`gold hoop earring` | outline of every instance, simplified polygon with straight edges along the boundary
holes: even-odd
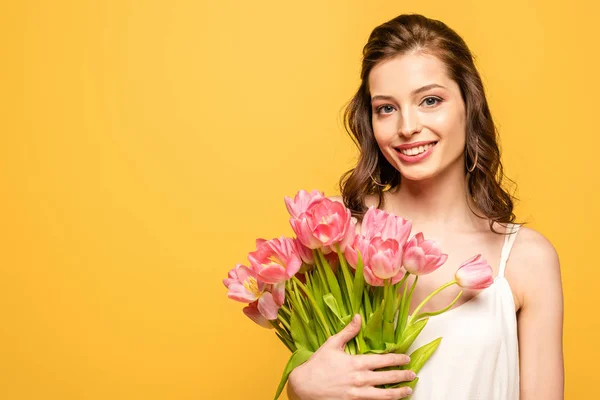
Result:
[[[369,175],[372,181],[377,185],[381,187],[385,187],[389,185],[386,184],[382,184],[376,181],[373,177],[371,173],[369,173]]]
[[[474,163],[471,169],[467,167],[467,171],[470,173],[472,173],[475,169],[477,165],[478,159],[478,139],[477,137],[476,154],[476,155]]]

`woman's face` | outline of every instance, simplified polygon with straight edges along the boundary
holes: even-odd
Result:
[[[458,85],[448,77],[445,65],[434,56],[419,54],[405,54],[377,64],[371,71],[368,80],[371,95],[372,115],[372,124],[375,138],[382,152],[389,163],[400,171],[403,179],[420,180],[430,178],[451,167],[464,169],[463,155],[465,144],[465,108]]]

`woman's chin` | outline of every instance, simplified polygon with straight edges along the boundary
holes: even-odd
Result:
[[[428,168],[425,168],[420,170],[414,170],[406,171],[408,170],[400,171],[402,180],[418,182],[419,181],[426,181],[436,176],[437,175],[436,171]]]

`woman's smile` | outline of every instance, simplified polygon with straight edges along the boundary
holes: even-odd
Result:
[[[437,142],[433,142],[428,144],[424,145],[417,146],[406,149],[407,148],[395,148],[396,152],[401,161],[407,163],[414,163],[419,162],[423,160],[429,156],[433,152]]]

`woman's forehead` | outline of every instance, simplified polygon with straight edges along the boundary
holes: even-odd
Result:
[[[398,95],[408,96],[412,95],[414,91],[424,86],[432,84],[437,84],[445,87],[450,90],[456,86],[447,73],[447,69],[444,63],[435,56],[423,54],[405,54],[383,61],[375,66],[371,71],[369,75],[369,85],[370,91],[373,95],[394,93]]]

